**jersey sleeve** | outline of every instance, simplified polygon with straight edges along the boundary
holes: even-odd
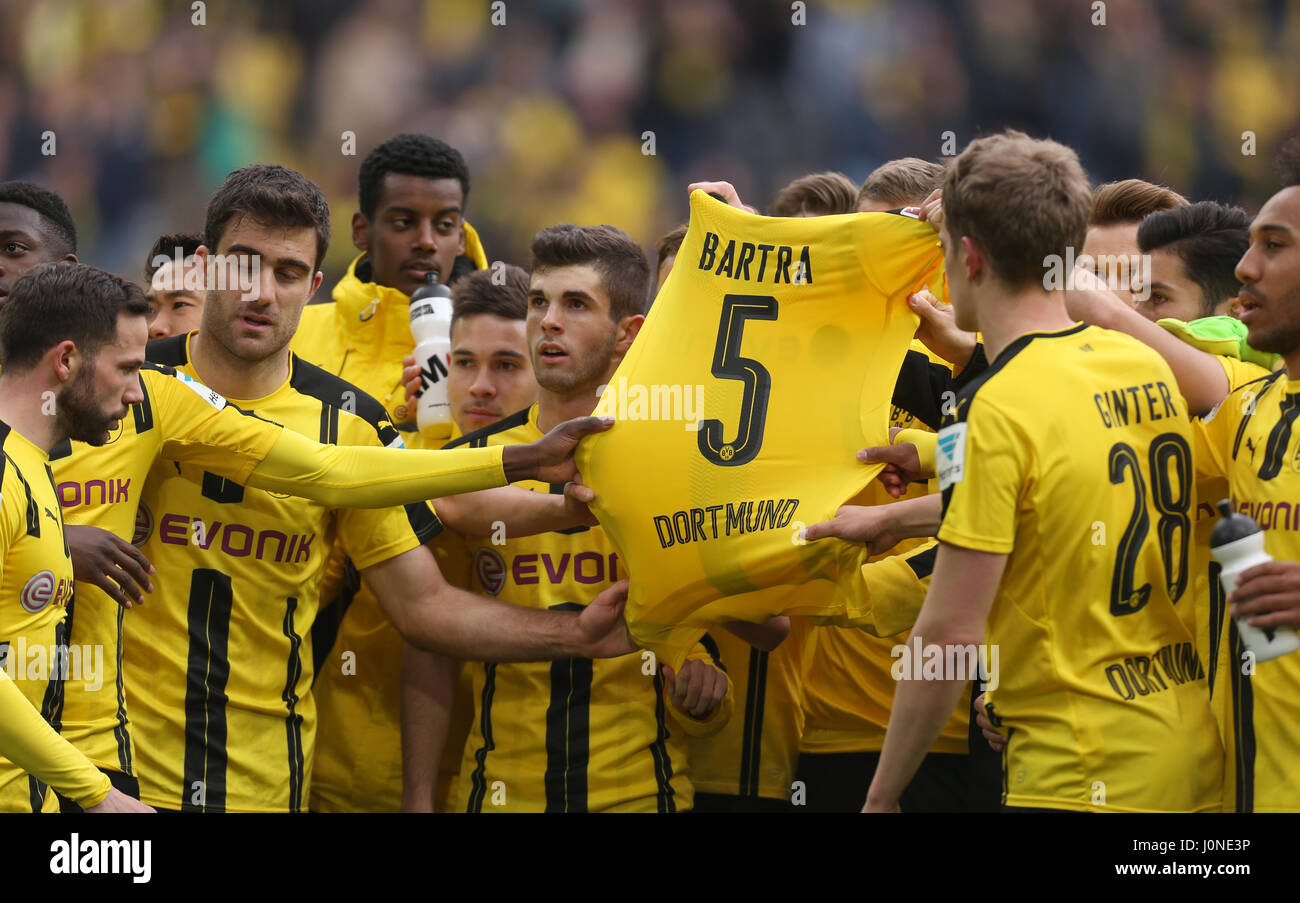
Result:
[[[862,578],[867,588],[870,605],[870,622],[853,622],[845,626],[855,626],[879,637],[889,637],[911,629],[918,617],[929,588],[937,553],[938,541],[928,540],[908,551],[900,554],[892,554],[864,564],[861,569]]]
[[[939,236],[930,225],[906,216],[894,214],[878,214],[861,220],[858,248],[866,276],[882,294],[889,296],[903,290],[913,292],[934,281],[943,270],[943,259]]]
[[[386,507],[506,485],[502,446],[432,450],[405,449],[398,446],[326,446],[287,429],[282,431],[263,459],[256,464],[245,481],[247,486],[294,495],[336,507]]]
[[[1215,355],[1216,359],[1224,369],[1230,385],[1229,394],[1214,408],[1202,417],[1193,417],[1191,421],[1193,437],[1194,463],[1198,477],[1205,479],[1226,478],[1238,430],[1244,417],[1253,412],[1259,395],[1270,384],[1264,379],[1269,373],[1260,367],[1227,356]]]
[[[1250,383],[1258,381],[1270,375],[1271,371],[1255,363],[1240,360],[1230,356],[1216,356],[1216,358],[1225,371],[1229,383],[1230,391],[1234,391]]]
[[[916,447],[921,474],[933,474],[935,470],[938,437],[936,432],[914,429],[901,429],[894,438],[892,444],[912,444]]]
[[[401,507],[369,508],[343,508],[339,513],[339,541],[357,569],[362,570],[413,549],[438,535],[443,529],[428,501],[416,501]],[[358,417],[350,417],[346,426],[341,424],[340,439],[354,443],[351,450],[359,450],[369,445],[373,450],[386,452],[396,460],[416,453],[398,447],[382,448],[386,435],[382,430]]]
[[[160,453],[163,458],[193,465],[243,484],[256,465],[264,459],[283,431],[283,426],[247,413],[228,403],[224,397],[195,380],[169,367],[149,364],[141,376],[164,435]]]
[[[102,803],[111,788],[110,780],[69,742],[54,731],[8,677],[4,670],[0,668],[0,754],[23,770],[33,775],[85,809]]]
[[[977,343],[971,357],[959,375],[954,375],[952,366],[918,349],[914,341],[914,347],[907,352],[893,391],[891,403],[910,413],[924,424],[935,430],[940,428],[949,404],[964,387],[989,368],[982,343]]]
[[[692,717],[674,704],[665,685],[663,692],[665,702],[674,719],[686,734],[693,737],[702,738],[713,736],[722,730],[730,720],[734,706],[734,685],[726,673],[726,669],[721,660],[720,651],[712,638],[705,634],[701,641],[697,643],[687,655],[686,662],[702,660],[723,673],[727,678],[727,687],[725,696],[717,708],[707,720],[700,720]]]
[[[977,396],[968,401],[959,400],[956,422],[944,427],[938,434],[937,472],[943,497],[943,517],[938,536],[939,540],[965,548],[999,554],[1009,554],[1013,549],[1018,509],[1023,489],[1030,476],[1028,455],[1030,446],[1011,419],[1001,414],[993,404]]]

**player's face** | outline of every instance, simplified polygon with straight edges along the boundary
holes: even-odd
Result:
[[[320,283],[323,275],[315,270],[316,236],[314,228],[287,229],[260,224],[247,217],[233,219],[217,246],[224,273],[236,268],[241,278],[226,277],[226,288],[221,290],[209,285],[202,314],[201,330],[223,345],[231,356],[250,363],[260,362],[282,352],[288,345],[296,330],[302,310]],[[257,297],[245,297],[238,284],[241,280],[252,287],[247,293]],[[213,281],[218,278],[217,267],[211,269]],[[198,265],[205,265],[206,256],[201,256]]]
[[[61,259],[75,261],[75,255],[69,254],[60,259],[48,238],[48,228],[40,214],[26,206],[4,201],[0,206],[0,303],[6,298],[15,282],[34,267]]]
[[[1138,296],[1146,295],[1146,299],[1137,301],[1135,306],[1137,311],[1153,322],[1163,318],[1173,318],[1188,321],[1204,316],[1204,294],[1201,288],[1188,277],[1184,261],[1177,255],[1161,248],[1150,252],[1150,285],[1143,286],[1140,274],[1135,283],[1135,288],[1149,290],[1138,292]]]
[[[359,249],[369,254],[374,283],[397,289],[408,296],[426,281],[427,272],[436,267],[444,284],[448,281],[457,256],[464,252],[465,235],[462,217],[464,198],[460,182],[455,178],[431,179],[412,175],[389,173],[384,176],[373,221],[358,212],[353,219],[353,242]]]
[[[150,305],[149,322],[149,338],[153,339],[186,333],[200,327],[204,298],[202,291],[192,286],[201,285],[202,270],[193,265],[182,266],[177,277],[174,262],[167,262],[155,273],[148,296]],[[188,281],[191,288],[184,288]]]
[[[1131,303],[1133,269],[1132,262],[1134,257],[1140,254],[1137,238],[1139,223],[1133,222],[1088,227],[1081,255],[1087,255],[1088,260],[1082,262],[1113,291],[1126,301]]]
[[[952,240],[945,221],[940,230],[940,237],[943,248],[950,297],[955,323],[960,329],[976,332],[979,328],[970,284],[966,278],[965,264],[962,258],[962,245]]]
[[[97,447],[103,445],[127,413],[128,405],[142,402],[144,397],[139,380],[139,371],[144,360],[147,335],[146,320],[142,315],[119,315],[115,340],[101,347],[92,359],[86,361],[57,399],[56,406],[60,434]]]
[[[1261,209],[1250,227],[1250,245],[1236,268],[1236,276],[1243,284],[1239,294],[1242,321],[1248,325],[1247,341],[1255,349],[1287,355],[1300,349],[1300,186],[1291,186],[1274,195]]]
[[[453,415],[462,433],[468,433],[489,425],[509,414],[527,407],[536,400],[537,386],[530,360],[524,320],[508,319],[491,314],[477,314],[456,320],[451,334],[450,370],[447,387]]]
[[[544,389],[562,394],[570,394],[583,387],[600,385],[616,363],[616,349],[620,328],[610,317],[610,302],[595,267],[585,264],[533,272],[531,277],[528,303],[527,336],[537,383]]]

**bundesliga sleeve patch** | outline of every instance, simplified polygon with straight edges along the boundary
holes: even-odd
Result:
[[[200,382],[177,370],[176,375],[185,385],[206,402],[219,411],[223,409],[227,403],[224,397]]]
[[[757,622],[783,612],[832,620],[862,617],[868,605],[859,572],[866,546],[834,539],[806,542],[802,527],[833,518],[837,508],[861,492],[881,467],[864,468],[854,457],[859,448],[886,444],[890,399],[918,319],[906,307],[906,296],[941,272],[942,259],[932,226],[888,213],[795,219],[766,218],[737,210],[696,191],[692,196],[690,225],[673,269],[632,346],[603,392],[594,414],[616,418],[613,429],[584,439],[577,453],[578,469],[597,495],[592,507],[632,575],[625,616],[634,640],[675,668],[711,624],[731,619]]]
[[[941,491],[946,490],[951,486],[962,481],[964,477],[964,462],[968,429],[969,423],[964,422],[946,426],[937,434],[936,473]]]

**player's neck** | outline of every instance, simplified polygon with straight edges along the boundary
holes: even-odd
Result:
[[[1300,347],[1289,354],[1283,356],[1287,379],[1292,380],[1300,380]]]
[[[289,351],[287,347],[262,361],[250,362],[234,356],[218,341],[206,340],[203,331],[193,334],[189,344],[190,360],[200,381],[222,395],[235,400],[253,400],[262,398],[273,393],[289,378]]]
[[[50,399],[54,393],[52,387],[39,379],[37,369],[16,378],[0,374],[0,420],[33,444],[47,452],[55,445],[67,437],[61,433]]]
[[[1057,331],[1067,329],[1075,323],[1066,310],[1063,298],[1059,293],[1049,293],[1036,287],[1009,293],[998,293],[980,306],[978,318],[987,360],[992,361],[1009,345],[1019,337],[1029,333]]]
[[[595,407],[598,397],[593,386],[584,386],[570,394],[561,394],[544,389],[539,389],[538,398],[538,426],[543,434],[566,420],[590,415]]]

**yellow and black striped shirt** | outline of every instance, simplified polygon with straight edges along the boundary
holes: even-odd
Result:
[[[244,486],[195,466],[161,460],[152,468],[141,504],[153,528],[142,549],[157,568],[156,592],[142,608],[129,614],[124,634],[126,680],[142,799],[156,806],[194,811],[300,811],[308,800],[315,730],[311,630],[316,616],[320,585],[336,536],[360,570],[414,548],[441,529],[427,503],[388,509],[341,509]],[[289,379],[267,397],[234,402],[245,410],[328,444],[381,446],[401,443],[378,403],[349,384],[293,356]],[[185,335],[150,343],[149,357],[195,377]]]
[[[58,730],[65,675],[70,682],[93,681],[94,659],[73,662],[69,657],[66,676],[55,650],[68,642],[67,608],[73,596],[73,570],[47,454],[7,424],[0,422],[0,575],[0,663],[30,703]],[[0,759],[0,812],[58,811],[57,800],[45,785],[7,760]]]
[[[650,652],[609,659],[571,659],[537,663],[466,663],[473,678],[474,712],[460,772],[457,807],[461,811],[681,811],[691,808],[694,792],[688,776],[686,734],[707,735],[720,729],[729,717],[733,694],[706,723],[676,713],[665,695],[660,669]],[[487,539],[468,539],[474,590],[513,604],[552,610],[579,610],[625,574],[615,547],[598,525],[508,540],[500,546]],[[452,445],[523,444],[541,437],[536,405],[462,438]],[[536,491],[561,491],[563,486],[524,482],[518,485]],[[717,659],[706,647],[711,640],[691,651],[689,658]]]
[[[99,527],[140,545],[153,529],[149,509],[137,507],[149,471],[159,458],[184,462],[241,483],[273,446],[281,427],[250,416],[191,379],[168,367],[146,362],[139,377],[144,399],[135,405],[103,446],[90,446],[80,442],[63,442],[51,451],[51,463],[66,523]],[[75,604],[70,607],[70,643],[103,650],[103,668],[95,682],[70,682],[65,689],[61,733],[100,767],[132,773],[133,767],[119,649],[125,611],[95,585],[78,581]]]
[[[1156,353],[1130,336],[1081,324],[1061,331],[1022,335],[1001,352],[986,372],[963,389],[938,440],[938,473],[944,498],[940,542],[1008,558],[987,622],[985,642],[999,650],[1000,668],[985,697],[991,720],[1005,732],[1003,801],[1005,805],[1095,811],[1214,811],[1221,806],[1222,750],[1210,706],[1205,670],[1178,607],[1190,584],[1189,553],[1195,497],[1187,409],[1170,368]]]
[[[1300,413],[1300,382],[1280,370],[1238,386],[1212,413],[1194,423],[1196,466],[1202,479],[1226,479],[1233,510],[1252,516],[1264,533],[1266,550],[1276,561],[1300,561],[1300,439],[1293,426]],[[1295,752],[1300,741],[1297,694],[1300,683],[1300,652],[1255,664],[1242,642],[1235,621],[1229,618],[1224,594],[1216,591],[1208,622],[1212,647],[1222,661],[1220,676],[1228,685],[1215,687],[1216,712],[1226,716],[1225,733],[1229,751],[1226,793],[1237,811],[1300,812],[1300,791],[1294,775]],[[1231,381],[1234,373],[1225,361]]]

